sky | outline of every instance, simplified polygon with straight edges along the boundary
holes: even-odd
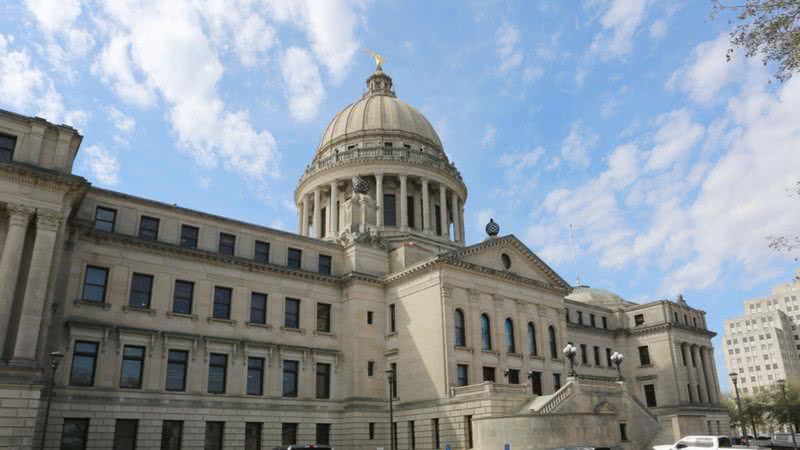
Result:
[[[0,3],[0,108],[72,125],[85,135],[74,170],[97,186],[281,229],[296,230],[293,190],[305,166],[311,161],[323,129],[338,110],[359,98],[375,65],[366,48],[384,56],[384,71],[393,77],[398,97],[416,107],[432,122],[469,188],[465,224],[468,244],[482,241],[489,217],[501,224],[501,234],[515,234],[567,280],[612,290],[628,300],[641,302],[684,295],[690,305],[706,310],[710,328],[721,333],[723,321],[742,314],[744,299],[768,295],[772,286],[791,280],[800,266],[793,256],[769,250],[767,236],[795,234],[800,226],[800,200],[787,192],[800,177],[800,76],[783,83],[770,80],[770,68],[737,53],[727,62],[729,17],[709,18],[710,4],[703,0],[617,0],[490,2],[251,0],[115,0],[11,0]],[[728,386],[719,336],[714,341],[721,384]]]

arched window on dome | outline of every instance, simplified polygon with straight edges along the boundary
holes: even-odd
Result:
[[[535,330],[535,326],[533,322],[529,322],[527,327],[528,331],[528,350],[529,354],[534,356],[538,354],[537,344]]]
[[[550,355],[552,359],[558,359],[558,346],[556,338],[556,331],[553,325],[548,327],[549,341],[550,351]]]
[[[513,322],[511,318],[507,318],[505,322],[506,342],[506,353],[516,353],[515,337],[514,332],[514,326]]]
[[[489,317],[485,314],[481,314],[481,330],[482,346],[482,350],[487,351],[492,350],[491,327]]]
[[[460,309],[456,309],[454,314],[455,330],[455,345],[458,346],[465,347],[466,345],[465,320],[463,311]]]

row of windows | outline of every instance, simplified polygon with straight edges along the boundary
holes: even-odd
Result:
[[[461,347],[467,347],[466,330],[466,324],[464,312],[458,307],[454,313],[455,339],[455,345]],[[483,351],[493,351],[491,321],[487,314],[482,314],[480,318],[481,332],[481,345]],[[514,323],[511,318],[507,318],[505,322],[506,353],[517,353]],[[538,356],[538,350],[535,325],[532,321],[527,324],[528,338],[528,353],[533,356]],[[558,347],[555,327],[549,325],[548,330],[550,353],[551,358],[558,359]]]
[[[99,206],[96,208],[94,225],[95,229],[108,232],[114,232],[117,210]],[[143,215],[140,220],[138,234],[138,238],[146,240],[157,241],[160,219]],[[194,249],[198,248],[199,227],[184,224],[181,225],[180,246],[184,248]],[[228,233],[219,232],[218,251],[222,255],[235,256],[235,250],[236,236]],[[269,263],[270,243],[256,239],[254,249],[253,260],[258,263],[265,264]],[[300,270],[302,261],[302,249],[288,248],[287,267]],[[332,256],[320,254],[318,264],[318,272],[327,275],[332,274]]]
[[[580,325],[587,325],[584,321],[584,316],[583,311],[576,311],[577,315],[577,319],[576,323]],[[593,327],[597,327],[596,317],[594,313],[589,313],[589,321],[588,325]],[[601,325],[602,329],[608,329],[608,322],[606,316],[601,316]],[[568,308],[566,311],[566,318],[567,322],[570,322],[570,311]]]
[[[457,364],[456,377],[456,386],[466,386],[470,384],[469,375],[469,364]],[[532,393],[538,395],[543,395],[542,382],[542,372],[538,371],[529,371],[528,377],[531,381]],[[497,371],[496,367],[490,366],[482,366],[482,382],[488,382],[495,383],[497,379]],[[504,378],[506,378],[508,384],[524,384],[521,380],[519,369],[506,369],[503,373]],[[561,373],[553,373],[553,380],[554,392],[561,388]]]
[[[634,317],[634,326],[641,326],[645,324],[645,318],[644,314],[636,314]],[[674,314],[673,323],[680,323],[679,314],[676,310],[672,313]],[[684,314],[683,319],[684,325],[689,326],[689,320],[688,315]],[[692,325],[694,328],[698,328],[698,323],[696,317],[692,317]]]
[[[87,446],[91,423],[89,418],[65,418],[63,423],[60,450],[86,450]],[[139,430],[139,421],[135,419],[116,419],[114,428],[113,445],[114,450],[136,450]],[[160,449],[165,450],[180,450],[182,446],[184,433],[184,422],[179,420],[164,420],[162,424],[161,442]],[[204,450],[222,450],[225,443],[226,434],[224,421],[209,421],[205,424],[204,445]],[[244,450],[258,450],[269,447],[263,441],[263,424],[259,422],[246,422],[244,432]],[[281,426],[281,445],[285,446],[297,444],[299,423],[289,423],[283,422]],[[329,445],[332,425],[328,423],[317,423],[315,426],[316,444]],[[374,439],[374,423],[370,423],[370,439]]]
[[[87,266],[81,300],[92,302],[104,303],[108,289],[109,269],[104,267],[92,266]],[[129,306],[137,308],[150,309],[151,305],[154,281],[154,275],[139,273],[133,273],[130,286]],[[185,280],[175,280],[173,294],[172,313],[189,315],[193,313],[194,287],[194,282]],[[233,288],[220,286],[214,286],[212,315],[214,319],[230,320],[233,294]],[[249,316],[249,323],[256,324],[266,324],[268,293],[251,292]],[[301,300],[287,297],[285,302],[283,327],[296,329],[300,327],[300,308]],[[316,307],[316,330],[320,332],[331,332],[331,305],[327,303],[317,302]]]
[[[88,341],[76,341],[72,360],[69,383],[74,386],[94,386],[99,343]],[[142,389],[146,348],[142,346],[124,345],[120,374],[119,387],[127,389]],[[186,391],[190,351],[177,349],[168,349],[167,367],[164,385],[166,391],[181,392]],[[229,355],[222,353],[209,353],[208,360],[207,392],[213,394],[225,394],[227,389]],[[247,357],[247,368],[246,391],[247,395],[262,396],[264,392],[265,368],[265,357]],[[298,397],[299,385],[299,361],[282,359],[282,397],[293,398]],[[316,399],[330,399],[331,363],[315,363]]]

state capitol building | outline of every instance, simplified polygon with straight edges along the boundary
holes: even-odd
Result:
[[[83,138],[73,128],[0,110],[0,449],[51,449],[271,449],[296,443],[327,444],[345,450],[396,449],[544,449],[572,445],[619,446],[627,450],[668,443],[688,434],[729,434],[729,417],[722,406],[714,353],[704,311],[692,307],[682,298],[635,304],[603,289],[571,285],[512,234],[501,234],[499,224],[490,221],[484,241],[467,243],[463,218],[469,190],[427,118],[396,97],[392,79],[379,68],[368,79],[365,94],[332,118],[309,165],[301,175],[293,198],[298,212],[296,233],[274,229],[95,187],[71,171]],[[563,348],[574,348],[571,362]]]

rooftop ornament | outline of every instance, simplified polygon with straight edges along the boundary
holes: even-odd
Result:
[[[487,234],[489,237],[494,238],[499,234],[500,229],[499,225],[495,222],[494,223],[493,218],[490,218],[490,222],[486,225],[485,230]]]

